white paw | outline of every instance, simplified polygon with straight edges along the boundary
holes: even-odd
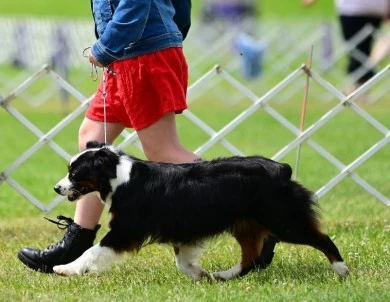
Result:
[[[348,276],[349,272],[349,270],[347,266],[346,266],[344,262],[334,262],[332,265],[333,269],[342,277],[344,277]]]
[[[214,280],[214,277],[200,266],[194,266],[191,271],[187,271],[188,276],[190,276],[193,280],[197,280],[196,281],[204,278],[210,280],[210,281]]]
[[[61,265],[55,266],[53,267],[53,271],[59,275],[64,276],[81,275],[85,272],[84,271],[80,269],[75,269],[77,268],[69,264],[66,265]]]
[[[240,264],[239,264],[226,271],[215,272],[213,273],[213,277],[218,280],[223,280],[223,281],[232,279],[236,277],[241,273],[242,269]]]
[[[222,272],[216,272],[212,273],[212,274],[214,278],[214,279],[222,281],[226,281],[233,278],[234,276],[231,274],[226,273],[225,271],[220,271]]]
[[[74,271],[70,269],[68,265],[58,265],[53,267],[53,271],[57,274],[63,276],[69,276],[75,273],[74,272]]]
[[[117,260],[121,259],[121,256],[112,249],[107,247],[102,247],[98,244],[85,251],[78,259],[68,264],[55,266],[54,265],[53,271],[58,274],[64,276],[78,275],[82,275],[87,272],[95,273],[99,273],[107,269],[111,264]]]

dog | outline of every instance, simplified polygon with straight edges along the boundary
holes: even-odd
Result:
[[[282,242],[308,245],[323,252],[336,272],[344,278],[349,271],[332,239],[320,230],[317,207],[313,193],[297,182],[291,179],[292,169],[288,164],[279,163],[260,156],[219,158],[210,161],[202,160],[182,164],[160,163],[141,160],[126,154],[111,145],[105,145],[94,141],[87,144],[87,149],[72,158],[68,167],[68,174],[54,186],[54,190],[59,194],[67,197],[69,201],[74,201],[86,194],[94,193],[108,206],[111,217],[109,225],[110,229],[100,242],[86,251],[82,256],[69,264],[54,266],[53,271],[61,276],[80,275],[87,272],[102,272],[119,259],[125,250],[136,252],[149,243],[167,243],[174,247],[177,269],[196,281],[203,277],[222,280],[227,280],[243,275],[256,268],[265,241],[271,234]],[[200,266],[199,261],[206,239],[225,232],[229,233],[236,239],[242,249],[242,257],[240,263],[230,269],[210,274]]]

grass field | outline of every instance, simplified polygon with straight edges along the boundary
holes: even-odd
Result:
[[[351,275],[345,280],[340,280],[330,267],[324,256],[311,248],[281,244],[277,245],[275,260],[269,268],[226,283],[189,280],[176,270],[172,249],[167,246],[148,246],[136,256],[128,255],[123,263],[100,275],[66,278],[53,275],[43,275],[26,269],[15,256],[23,246],[44,248],[62,237],[63,232],[42,217],[54,218],[60,214],[73,217],[74,204],[65,202],[47,214],[42,213],[6,183],[0,185],[0,301],[252,301],[390,301],[390,265],[390,210],[366,192],[348,177],[319,201],[324,229],[334,240],[351,271]],[[313,139],[347,165],[383,137],[368,124],[347,108],[314,135]],[[261,109],[228,135],[227,139],[245,153],[272,156],[295,137]],[[46,204],[56,196],[52,188],[66,171],[66,162],[54,154],[49,147],[45,147],[10,175],[37,198]],[[89,18],[89,3],[77,1],[58,2],[37,0],[20,2],[3,1],[0,14]],[[33,144],[37,142],[37,138],[0,107],[0,172],[5,169]],[[226,105],[225,100],[216,98],[212,90],[190,105],[191,110],[217,130],[249,106],[250,102],[246,100],[234,105]],[[299,180],[313,190],[317,190],[336,175],[339,171],[304,143],[302,150],[299,171]],[[210,240],[209,248],[202,259],[202,265],[209,271],[226,269],[237,263],[240,253],[238,246],[230,237],[223,236]],[[385,195],[390,196],[389,160],[390,146],[388,145],[357,169],[357,173]],[[44,132],[48,131],[64,116],[55,97],[42,108],[33,108],[20,98],[11,103]],[[298,1],[261,1],[264,18],[293,18],[305,13]],[[181,115],[178,119],[180,135],[185,145],[193,151],[209,138]],[[299,125],[301,95],[280,104],[277,97],[270,102],[273,107],[295,125]],[[77,130],[82,118],[78,118],[53,140],[71,154],[77,152]],[[386,95],[375,103],[361,107],[389,129],[390,97]],[[335,101],[325,104],[310,94],[306,127],[316,121],[335,105]],[[311,16],[328,17],[332,15],[334,1],[319,1],[319,5],[311,11]],[[204,159],[227,155],[228,151],[216,145],[203,155]],[[72,83],[87,95],[93,91],[95,83]],[[107,230],[109,216],[106,211],[102,218],[102,229],[98,234],[98,241]],[[283,159],[294,167],[296,150]],[[136,147],[128,147],[127,151],[137,156],[143,155]],[[76,100],[71,100],[71,108],[77,106]],[[10,68],[7,76],[14,76]],[[194,2],[196,11],[200,2]],[[48,85],[44,80],[38,86]],[[261,87],[266,91],[271,87]]]

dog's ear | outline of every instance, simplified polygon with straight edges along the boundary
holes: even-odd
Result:
[[[116,169],[119,160],[117,154],[116,154],[107,148],[102,148],[95,153],[94,161],[94,165],[97,170],[101,173],[105,175],[109,178],[117,178]]]
[[[87,150],[88,149],[95,148],[101,148],[106,145],[104,144],[106,143],[101,143],[97,141],[88,141],[86,145]]]

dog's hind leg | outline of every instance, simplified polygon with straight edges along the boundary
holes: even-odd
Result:
[[[213,275],[216,279],[223,280],[229,280],[239,276],[244,276],[252,270],[258,268],[262,268],[263,266],[262,262],[260,257],[263,246],[264,241],[268,235],[267,231],[259,227],[256,223],[251,224],[236,226],[232,232],[233,236],[235,237],[241,248],[242,257],[241,262],[228,270],[218,272],[214,272]]]
[[[307,244],[323,252],[326,256],[331,264],[333,268],[341,277],[345,277],[349,274],[349,270],[340,254],[338,249],[334,243],[327,234],[318,233],[315,238],[310,238]]]
[[[290,229],[286,232],[277,233],[275,234],[281,241],[286,242],[297,244],[308,245],[323,252],[328,259],[331,264],[333,268],[340,276],[344,277],[348,275],[349,270],[340,254],[338,249],[334,243],[327,234],[320,231],[318,225],[311,223],[307,225],[303,223],[299,227]]]
[[[199,241],[192,244],[184,245],[175,245],[174,249],[176,260],[176,265],[179,271],[180,271],[195,280],[198,280],[204,277],[212,279],[211,275],[203,269],[201,265],[199,264],[199,260],[204,249],[204,242]]]

